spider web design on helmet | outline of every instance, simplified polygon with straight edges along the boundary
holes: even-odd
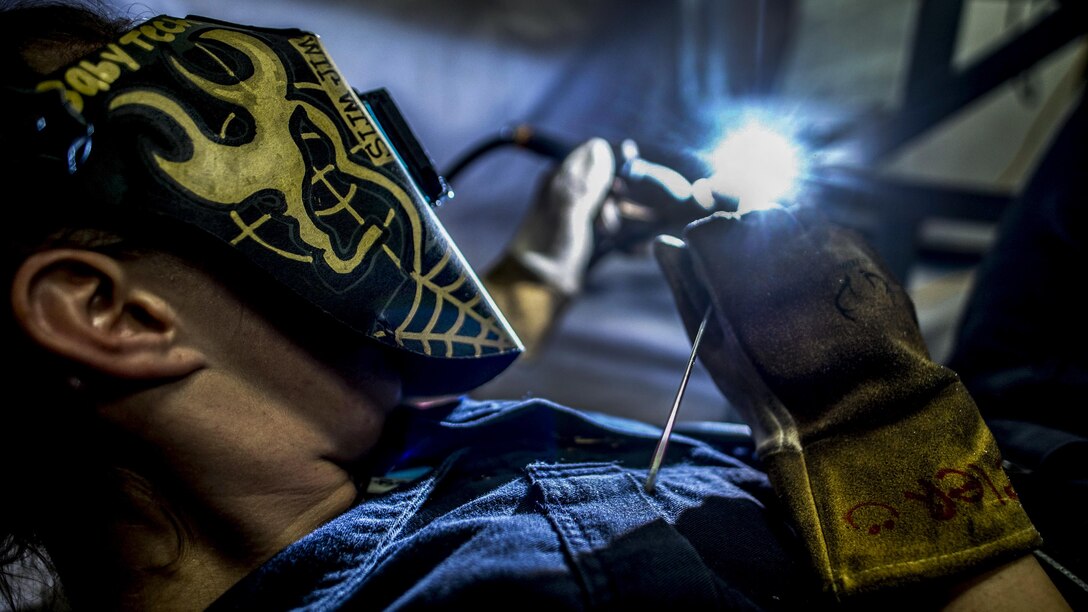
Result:
[[[465,286],[470,279],[468,272],[449,265],[453,257],[451,251],[447,250],[439,261],[425,274],[411,272],[416,288],[412,306],[404,321],[397,329],[395,334],[398,344],[414,341],[421,343],[424,354],[433,356],[436,344],[444,349],[440,356],[449,357],[467,356],[463,347],[471,349],[473,356],[508,350],[516,347],[495,318],[480,313],[477,309],[484,297],[482,293],[471,290],[471,296],[466,300],[457,295],[457,291]],[[433,297],[435,303],[430,309],[423,309],[427,320],[423,328],[418,331],[410,331],[424,302],[429,297]],[[442,322],[448,310],[447,305],[456,310],[456,316],[451,324],[444,326]],[[383,251],[388,257],[395,258],[395,254],[383,244]],[[441,284],[449,277],[451,281]]]

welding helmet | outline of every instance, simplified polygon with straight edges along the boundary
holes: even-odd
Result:
[[[327,316],[400,355],[406,395],[427,396],[463,393],[488,381],[510,364],[523,348],[432,210],[451,194],[386,91],[354,92],[314,34],[300,30],[248,27],[205,18],[160,16],[144,22],[108,45],[42,79],[19,103],[30,109],[22,115],[32,135],[29,154],[56,165],[89,199],[115,208],[115,214],[147,214],[192,227],[213,237],[225,257],[241,259],[318,309],[314,316]]]

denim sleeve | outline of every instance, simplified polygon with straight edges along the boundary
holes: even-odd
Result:
[[[642,483],[655,439],[653,431],[600,425],[583,415],[535,402],[513,411],[476,406],[472,418],[447,418],[437,427],[427,426],[405,440],[414,463],[436,463],[426,477],[362,502],[356,508],[283,551],[224,597],[216,609],[395,610],[528,607],[534,609],[571,610],[627,608],[640,609],[649,604],[721,609],[790,609],[816,591],[803,569],[793,535],[763,496],[770,488],[762,474],[712,447],[682,439],[673,444],[653,495],[645,494]],[[427,446],[441,462],[428,462]]]

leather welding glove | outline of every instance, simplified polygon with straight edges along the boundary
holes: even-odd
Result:
[[[814,208],[778,209],[736,215],[718,214],[688,225],[681,240],[662,237],[655,244],[655,253],[671,287],[688,331],[695,330],[709,304],[713,308],[699,356],[721,390],[750,424],[760,457],[775,489],[796,524],[823,584],[837,596],[948,575],[980,564],[1005,561],[1038,545],[1040,539],[1003,471],[995,441],[957,375],[930,359],[909,296],[858,234],[827,222]]]
[[[616,173],[616,164],[611,145],[603,139],[595,138],[586,141],[572,151],[547,178],[510,244],[498,262],[484,277],[484,282],[495,301],[526,346],[526,356],[531,357],[549,331],[553,328],[560,313],[569,300],[580,292],[594,251],[594,224],[598,214],[611,192]]]

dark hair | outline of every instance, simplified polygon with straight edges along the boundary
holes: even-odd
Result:
[[[0,303],[3,314],[0,331],[9,359],[2,381],[7,398],[0,427],[0,458],[5,468],[0,486],[6,493],[6,503],[0,505],[0,599],[13,609],[32,604],[36,609],[68,606],[56,588],[56,573],[63,573],[63,559],[46,554],[52,542],[66,540],[65,546],[90,545],[87,534],[80,533],[82,501],[102,495],[104,478],[112,480],[114,487],[124,476],[115,472],[103,450],[103,434],[89,410],[82,409],[65,379],[78,374],[39,349],[16,325],[9,298]],[[5,136],[0,174],[6,189],[4,207],[8,214],[3,240],[2,279],[10,289],[15,272],[29,254],[47,247],[65,245],[92,248],[124,248],[125,244],[113,221],[102,215],[88,215],[64,204],[80,200],[67,192],[68,186],[31,161],[19,158],[29,145]],[[101,2],[72,0],[65,2],[6,1],[0,4],[0,69],[9,81],[4,86],[30,88],[40,77],[119,37],[132,25]],[[97,577],[66,576],[65,591],[70,601]]]

